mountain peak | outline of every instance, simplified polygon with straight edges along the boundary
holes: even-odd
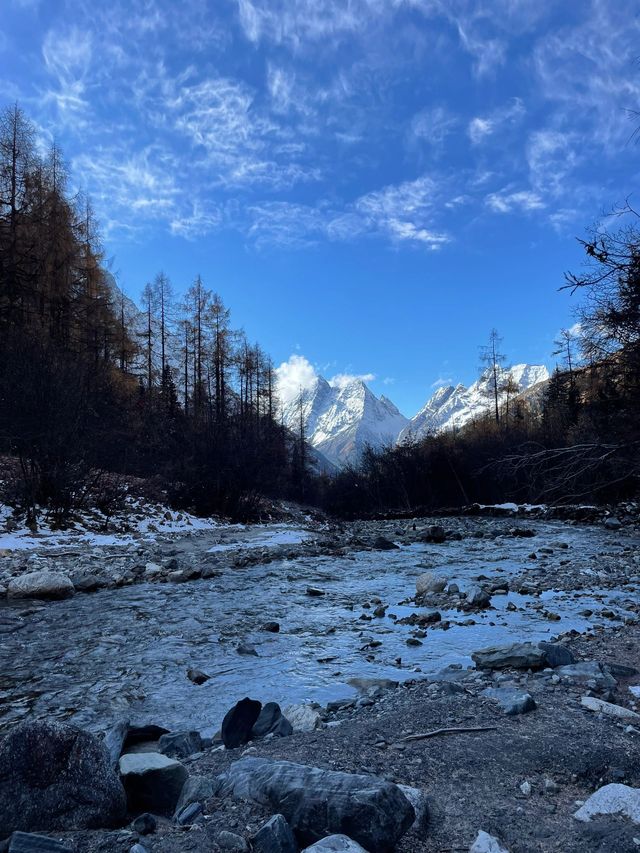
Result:
[[[303,399],[303,416],[307,438],[310,444],[318,450],[333,463],[340,466],[357,460],[365,446],[378,448],[395,443],[401,431],[409,422],[387,397],[377,398],[361,377],[340,376],[328,381],[319,376],[315,384],[306,390]],[[297,429],[299,422],[299,408],[295,400],[284,406],[282,411],[284,423],[293,430]]]
[[[485,413],[491,404],[490,397],[492,373],[491,369],[485,369],[477,380],[467,388],[462,384],[443,386],[437,389],[416,416],[412,418],[399,437],[399,442],[461,427],[473,419]],[[501,385],[509,377],[513,380],[518,389],[517,393],[522,393],[535,385],[548,379],[550,374],[544,365],[518,364],[510,368],[499,368],[499,381]]]

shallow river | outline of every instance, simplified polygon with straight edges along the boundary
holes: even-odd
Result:
[[[435,671],[450,663],[471,664],[469,654],[477,648],[510,641],[547,638],[572,628],[583,630],[612,621],[597,616],[606,604],[622,618],[630,602],[630,594],[599,592],[594,568],[602,542],[602,530],[536,523],[536,539],[465,540],[444,545],[409,545],[392,552],[360,552],[348,557],[305,557],[228,571],[220,577],[183,584],[148,584],[103,591],[45,604],[5,603],[0,611],[3,618],[24,617],[20,628],[0,634],[0,729],[29,716],[54,716],[97,731],[120,717],[163,725],[170,729],[194,728],[208,734],[216,731],[227,708],[244,696],[287,704],[313,700],[321,703],[355,694],[347,679],[354,677],[387,677],[400,680]],[[359,617],[373,613],[361,606],[377,595],[389,608],[388,613],[403,617],[417,608],[401,603],[415,592],[415,578],[429,567],[465,588],[473,577],[483,573],[493,580],[519,573],[529,562],[526,555],[540,546],[551,546],[555,552],[542,560],[541,570],[552,571],[555,560],[580,560],[586,572],[594,574],[592,590],[572,592],[548,592],[536,599],[514,593],[493,596],[491,610],[472,615],[475,625],[453,625],[449,630],[429,629],[421,647],[406,646],[412,628],[395,624],[390,615],[366,621]],[[190,666],[204,671],[212,677],[200,687],[185,677]],[[540,600],[561,619],[551,622],[532,606]],[[441,610],[442,618],[460,622],[471,618],[462,612]],[[239,654],[236,649],[241,641],[255,646],[258,657]],[[193,537],[193,547],[203,551],[212,546],[206,537]],[[259,630],[266,621],[280,622],[278,635]],[[326,590],[323,597],[310,597],[305,590],[312,585]],[[594,617],[579,615],[586,608],[594,609]],[[562,540],[570,546],[566,551],[554,547]],[[510,600],[523,610],[507,611]],[[369,641],[382,641],[373,649]]]

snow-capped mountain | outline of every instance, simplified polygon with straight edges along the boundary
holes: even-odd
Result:
[[[440,387],[402,431],[399,437],[398,442],[421,438],[427,435],[458,428],[486,412],[493,404],[491,393],[492,389],[491,373],[487,369],[478,380],[467,388],[462,384]],[[507,369],[500,368],[499,384],[503,386],[509,376],[513,382],[513,388],[509,393],[514,397],[549,379],[549,372],[544,365],[519,364]],[[501,396],[501,403],[506,402],[506,391]]]
[[[300,397],[285,404],[282,409],[283,423],[294,432],[299,432],[301,411],[307,441],[335,465],[340,466],[357,460],[366,445],[378,448],[395,443],[400,433],[408,423],[408,419],[400,413],[396,406],[385,396],[376,397],[363,381],[357,378],[329,382],[318,375],[312,386],[302,391]]]

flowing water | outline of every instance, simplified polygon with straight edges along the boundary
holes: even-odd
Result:
[[[153,722],[173,730],[189,728],[210,734],[217,730],[227,708],[244,696],[287,704],[310,701],[322,702],[355,695],[347,680],[357,676],[401,680],[435,672],[449,663],[471,664],[470,653],[480,647],[513,641],[545,639],[572,628],[582,631],[613,620],[597,616],[606,605],[621,619],[632,604],[633,593],[599,591],[595,558],[602,545],[602,530],[538,523],[536,539],[466,540],[439,545],[413,544],[390,552],[364,551],[345,557],[303,557],[225,571],[222,576],[183,584],[144,584],[107,590],[50,603],[7,602],[0,609],[5,624],[17,626],[0,634],[0,729],[25,718],[50,716],[98,731],[122,716],[138,723]],[[539,570],[549,572],[563,556],[582,563],[585,576],[593,575],[591,588],[572,591],[549,591],[536,598],[517,594],[493,595],[492,609],[470,616],[476,624],[453,624],[449,630],[429,629],[420,646],[406,646],[413,629],[395,623],[390,614],[401,617],[420,609],[407,600],[415,591],[415,578],[428,567],[464,588],[480,573],[495,581],[520,572],[527,564],[527,554],[543,544],[555,548]],[[367,619],[374,609],[362,606],[376,596],[389,606],[386,617]],[[189,666],[202,670],[212,677],[199,687],[185,676]],[[180,545],[210,552],[211,540],[195,537]],[[442,619],[460,623],[470,619],[469,613],[441,610]],[[258,656],[238,654],[240,642],[253,645]],[[260,629],[267,620],[281,623],[276,635]],[[541,613],[540,602],[561,619],[552,622]],[[326,595],[313,598],[306,593],[309,586],[321,587]],[[570,546],[562,552],[554,547],[561,539]],[[587,607],[595,612],[591,618],[581,614]],[[506,608],[511,601],[520,609],[514,612]]]

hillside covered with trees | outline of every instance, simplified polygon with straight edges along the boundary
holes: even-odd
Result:
[[[5,110],[0,117],[0,452],[17,458],[22,476],[13,486],[14,497],[32,517],[40,505],[62,516],[85,499],[88,491],[106,503],[118,496],[113,473],[160,478],[175,501],[193,505],[201,512],[249,513],[254,494],[298,497],[303,487],[304,456],[299,441],[278,423],[272,363],[263,351],[230,325],[230,313],[219,296],[206,288],[199,274],[178,304],[166,276],[161,272],[145,287],[140,310],[120,291],[104,263],[100,237],[89,199],[70,195],[62,153],[55,145],[42,156],[37,146],[35,128],[17,105]]]

